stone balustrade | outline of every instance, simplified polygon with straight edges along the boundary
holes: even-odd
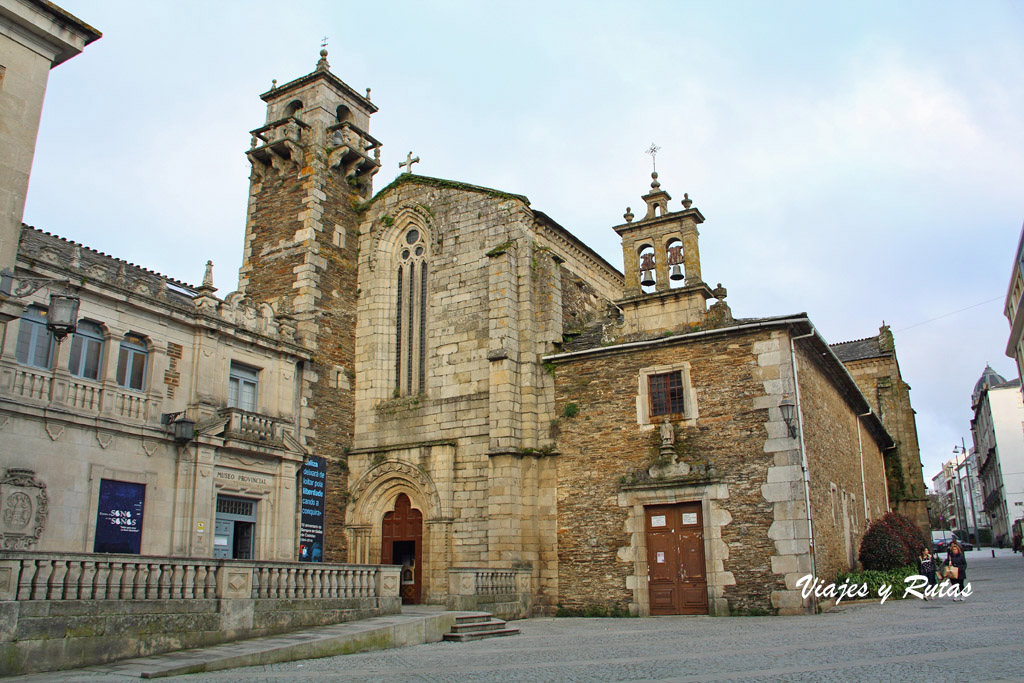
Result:
[[[279,599],[366,598],[398,595],[398,570],[385,565],[339,565],[314,563],[278,563],[192,558],[150,557],[145,556],[22,552],[0,552],[0,600],[121,600],[251,598]]]
[[[32,404],[65,407],[78,413],[90,416],[105,416],[137,422],[158,423],[161,402],[146,392],[133,391],[122,387],[111,381],[96,381],[72,376],[64,370],[45,370],[5,360],[0,362],[0,392],[28,405]]]
[[[449,585],[447,607],[451,610],[465,610],[486,609],[501,618],[522,618],[529,615],[532,601],[532,570],[528,568],[453,567],[448,569]]]
[[[251,637],[400,612],[400,566],[248,561],[105,554],[21,552],[0,551],[0,676],[84,666],[142,654],[209,645],[231,639]]]
[[[287,423],[279,419],[233,407],[218,409],[218,415],[228,417],[229,421],[225,432],[232,437],[253,442],[259,442],[280,443],[283,438],[283,431],[286,424],[290,427],[292,423]]]

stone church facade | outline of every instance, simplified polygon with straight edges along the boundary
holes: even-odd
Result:
[[[4,438],[4,467],[34,472],[0,484],[0,494],[38,484],[61,517],[19,548],[92,552],[104,481],[145,490],[142,554],[293,560],[299,547],[297,475],[310,455],[326,459],[324,561],[402,565],[403,601],[452,604],[463,569],[515,570],[535,614],[552,614],[559,609],[652,614],[808,613],[816,608],[795,586],[806,573],[828,580],[854,565],[866,523],[889,509],[885,465],[895,445],[878,414],[806,315],[735,320],[722,286],[708,286],[700,269],[699,228],[705,219],[687,195],[676,208],[654,173],[641,218],[628,209],[616,229],[622,240],[624,273],[520,195],[406,172],[374,194],[381,144],[369,132],[374,103],[331,73],[324,50],[314,72],[264,93],[267,121],[252,132],[250,189],[238,291],[218,299],[210,275],[196,288],[25,226],[21,231],[15,276],[80,283],[83,305],[79,349],[101,349],[88,373],[67,342],[49,356],[33,355],[45,304],[44,292],[4,295],[5,328],[0,355],[0,431]],[[196,421],[196,438],[183,446],[160,421],[166,414]],[[222,526],[248,539],[241,555],[233,535],[223,556]]]
[[[687,196],[677,212],[654,174],[644,217],[615,227],[623,240],[624,275],[521,195],[406,172],[374,195],[380,144],[368,131],[376,105],[332,74],[324,51],[314,72],[264,93],[268,120],[253,132],[251,190],[239,292],[296,321],[296,338],[312,350],[311,370],[302,376],[300,418],[306,448],[328,460],[326,560],[366,563],[393,562],[409,568],[405,600],[439,603],[450,595],[449,569],[463,567],[528,569],[535,612],[591,607],[636,613],[807,612],[814,606],[800,597],[794,582],[808,572],[827,578],[853,565],[866,522],[888,510],[883,457],[893,441],[841,364],[804,314],[763,320],[733,320],[721,285],[712,289],[701,276],[698,226],[705,220]],[[786,405],[796,409],[796,418],[782,419]]]

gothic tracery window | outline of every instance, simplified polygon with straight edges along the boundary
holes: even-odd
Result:
[[[411,227],[400,237],[396,246],[396,266],[394,383],[394,394],[399,395],[410,395],[425,391],[426,337],[428,278],[427,244],[423,234],[418,228]]]

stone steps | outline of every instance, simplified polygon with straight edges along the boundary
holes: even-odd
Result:
[[[520,632],[518,628],[508,626],[505,620],[495,618],[489,613],[479,613],[470,615],[459,616],[449,632],[442,637],[446,641],[464,642],[486,638],[514,635]]]

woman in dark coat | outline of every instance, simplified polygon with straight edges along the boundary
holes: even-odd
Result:
[[[958,574],[956,579],[951,579],[951,582],[959,587],[957,594],[953,597],[953,601],[962,601],[963,597],[962,593],[965,585],[967,562],[963,552],[958,543],[954,540],[950,545],[946,561],[946,567],[956,567]]]
[[[929,549],[927,547],[923,548],[917,561],[918,565],[918,573],[926,577],[929,588],[936,585],[937,581],[936,576],[936,566],[935,561]],[[927,595],[923,599],[928,600]]]

